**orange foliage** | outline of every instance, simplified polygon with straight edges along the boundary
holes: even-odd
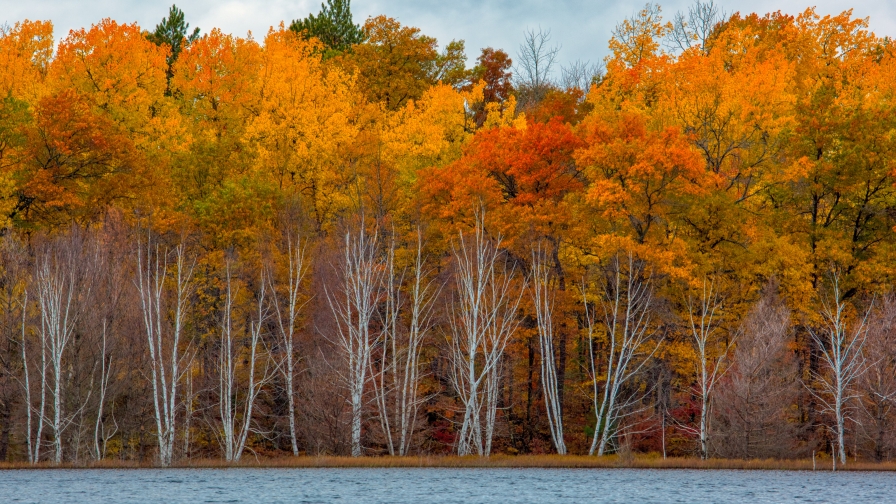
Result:
[[[592,182],[587,192],[587,199],[608,222],[620,223],[613,230],[618,233],[630,234],[636,243],[643,244],[651,237],[662,242],[668,234],[664,228],[672,222],[672,214],[678,209],[675,200],[683,195],[699,193],[702,189],[696,181],[705,174],[698,154],[675,126],[658,131],[649,131],[642,115],[623,113],[616,121],[608,122],[597,120],[584,124],[584,135],[589,146],[576,153],[580,165],[585,166]]]
[[[121,25],[108,18],[87,30],[83,29],[71,32],[59,45],[58,53],[52,64],[49,77],[51,89],[55,92],[66,90],[76,91],[89,99],[91,105],[103,110],[109,117],[125,126],[132,134],[139,135],[157,124],[155,109],[164,95],[166,84],[166,50],[146,40],[137,24]]]
[[[32,102],[41,96],[43,85],[53,54],[52,23],[44,21],[26,21],[16,24],[7,30],[0,30],[0,68],[4,68],[0,75],[0,95],[17,97]]]
[[[89,222],[101,216],[106,208],[117,201],[131,199],[142,181],[140,164],[137,160],[131,140],[107,118],[93,113],[85,99],[70,91],[63,91],[59,94],[42,99],[37,106],[35,125],[29,140],[29,160],[18,174],[20,185],[18,212],[24,220],[42,225],[64,225],[71,219],[82,222]]]

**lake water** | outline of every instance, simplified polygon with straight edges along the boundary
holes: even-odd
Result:
[[[774,503],[789,502],[812,503],[837,503],[896,502],[896,474],[891,473],[680,470],[594,469],[238,469],[22,470],[0,471],[0,503],[68,503],[151,502],[191,503],[207,502],[362,503],[585,503],[617,503],[640,502],[663,503]]]

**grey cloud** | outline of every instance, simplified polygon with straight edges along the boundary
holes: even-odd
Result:
[[[453,39],[464,39],[471,60],[477,56],[480,48],[489,46],[502,49],[515,56],[525,28],[551,29],[554,43],[561,46],[560,61],[601,61],[607,54],[607,43],[614,25],[641,8],[644,3],[603,0],[499,0],[483,1],[461,0],[353,0],[352,8],[358,23],[369,16],[384,14],[394,17],[404,24],[419,27],[426,34],[435,37],[443,44]],[[61,39],[72,29],[87,27],[106,16],[122,22],[135,22],[150,30],[167,12],[172,0],[95,0],[91,2],[80,0],[1,0],[0,22],[12,23],[25,19],[51,19],[56,27],[56,39]],[[173,0],[185,11],[188,22],[206,32],[216,26],[229,33],[244,35],[250,30],[257,39],[261,39],[270,27],[318,11],[322,0]],[[896,35],[896,3],[846,0],[814,0],[818,13],[835,14],[854,6],[854,16],[871,18],[871,28],[880,35]],[[798,4],[783,5],[779,0],[731,0],[719,2],[727,12],[767,12],[780,10],[794,15],[806,9]],[[691,0],[660,2],[667,18],[691,4]]]

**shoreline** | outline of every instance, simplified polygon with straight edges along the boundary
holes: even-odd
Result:
[[[747,460],[733,459],[663,458],[655,456],[622,457],[614,455],[599,457],[572,455],[563,456],[555,455],[497,455],[490,457],[427,456],[405,457],[373,456],[361,457],[311,456],[264,458],[250,456],[237,462],[229,462],[219,459],[198,459],[172,464],[170,469],[213,469],[246,468],[267,469],[304,468],[477,468],[610,469],[652,469],[753,470],[813,471],[813,461],[809,459],[790,460],[758,459]],[[68,462],[57,465],[49,462],[32,465],[25,462],[0,462],[0,470],[49,469],[161,469],[162,467],[150,462],[106,460],[83,462]],[[896,462],[849,461],[844,465],[837,465],[837,471],[896,471]],[[831,458],[818,458],[815,462],[815,470],[831,472]]]

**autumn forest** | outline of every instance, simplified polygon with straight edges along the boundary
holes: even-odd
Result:
[[[651,4],[616,25],[604,60],[563,64],[548,30],[521,27],[519,48],[486,48],[469,55],[463,41],[439,41],[386,15],[353,21],[349,0],[327,0],[319,12],[243,37],[189,26],[189,14],[173,6],[154,29],[105,19],[69,34],[54,33],[51,21],[19,21],[0,30],[0,461],[39,463],[118,460],[168,465],[191,459],[241,460],[247,457],[566,454],[748,459],[836,457],[838,463],[892,460],[896,448],[896,45],[850,13],[727,14],[718,3],[698,1],[677,14]]]

